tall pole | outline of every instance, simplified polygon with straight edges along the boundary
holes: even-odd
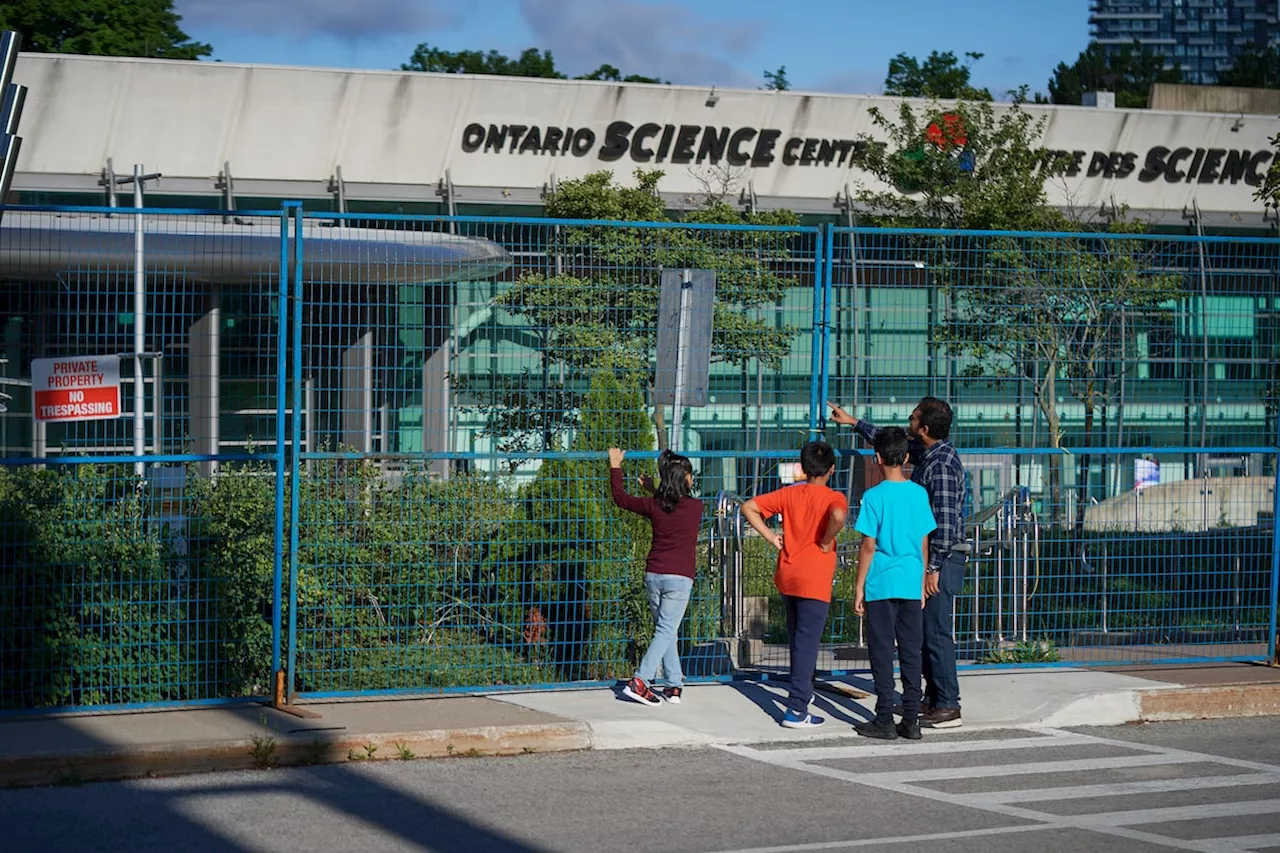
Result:
[[[140,460],[145,454],[145,393],[142,361],[146,354],[145,343],[146,308],[145,303],[145,256],[144,225],[142,211],[144,206],[143,187],[145,181],[160,178],[160,173],[144,174],[144,165],[136,164],[131,177],[115,178],[118,183],[132,183],[134,191],[135,224],[134,303],[134,348],[132,353],[134,362],[133,415],[133,455],[140,458],[135,464],[135,473],[141,477],[145,471],[145,464]],[[157,378],[156,405],[159,406],[159,383]]]
[[[141,212],[143,208],[143,186],[144,166],[136,163],[133,172],[133,183],[135,215],[134,345],[134,357],[133,452],[136,457],[142,457],[145,453],[145,394],[143,374],[143,354],[145,350],[145,255],[143,219]],[[145,464],[140,461],[134,464],[136,475],[143,476]]]
[[[674,382],[674,391],[671,447],[674,451],[679,449],[682,425],[686,351],[689,342],[692,287],[691,269],[685,269],[682,275],[680,304],[679,334],[676,358],[676,374]]]

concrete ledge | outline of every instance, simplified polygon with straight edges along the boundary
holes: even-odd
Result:
[[[292,735],[206,742],[139,746],[0,757],[0,787],[79,784],[83,782],[247,769],[368,761],[539,753],[592,749],[591,728],[575,721],[540,724],[480,727],[356,735],[300,737]]]
[[[1037,725],[1053,728],[1077,726],[1100,726],[1121,725],[1142,720],[1138,690],[1114,690],[1077,698],[1039,720]],[[1164,692],[1157,690],[1152,693]]]
[[[1153,722],[1201,719],[1218,719],[1280,715],[1280,683],[1252,684],[1186,688],[1171,690],[1148,690],[1136,691],[1140,720]]]

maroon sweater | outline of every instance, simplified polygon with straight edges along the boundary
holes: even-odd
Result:
[[[703,511],[703,501],[685,496],[670,514],[665,512],[656,498],[631,496],[626,493],[622,470],[618,468],[610,468],[612,499],[621,508],[646,517],[652,522],[653,534],[645,570],[650,573],[679,575],[691,578],[695,577],[697,543]]]

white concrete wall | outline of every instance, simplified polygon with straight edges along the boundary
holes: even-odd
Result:
[[[872,131],[870,108],[894,111],[898,101],[880,97],[720,90],[715,106],[707,106],[710,88],[235,65],[219,63],[22,54],[15,77],[30,90],[20,132],[25,139],[15,189],[92,188],[108,157],[122,173],[140,162],[166,176],[152,191],[213,193],[212,182],[227,161],[241,193],[267,192],[291,181],[293,194],[323,196],[335,167],[341,166],[351,197],[435,199],[433,189],[448,171],[458,188],[490,188],[493,199],[534,200],[553,177],[563,180],[608,167],[627,179],[638,164],[627,157],[609,163],[597,156],[611,121],[780,130],[774,163],[738,169],[738,184],[776,202],[808,198],[811,209],[828,211],[845,186],[866,186],[866,176],[848,165],[782,165],[780,158],[788,138],[851,139]],[[1179,213],[1196,199],[1204,212],[1261,212],[1247,182],[1138,180],[1152,147],[1268,151],[1276,117],[1059,107],[1048,110],[1047,148],[1083,152],[1084,172],[1053,189],[1056,200],[1088,209],[1114,200],[1137,209]],[[463,132],[472,123],[592,129],[596,143],[586,155],[463,151]],[[674,195],[702,193],[706,167],[652,163],[668,171],[661,190]],[[1114,152],[1133,154],[1134,170],[1126,177],[1087,176],[1093,154]]]

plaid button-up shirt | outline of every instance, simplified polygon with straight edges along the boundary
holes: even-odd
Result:
[[[911,480],[927,490],[937,527],[930,537],[930,570],[938,570],[950,549],[964,541],[963,512],[965,501],[965,479],[963,467],[957,452],[949,440],[940,440],[927,449],[916,439],[911,439],[909,445],[909,460],[913,466]],[[855,432],[870,444],[874,442],[880,428],[860,418],[854,428]]]

